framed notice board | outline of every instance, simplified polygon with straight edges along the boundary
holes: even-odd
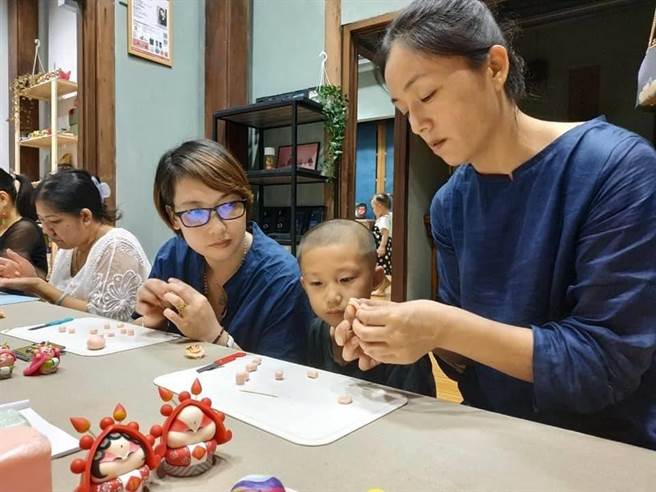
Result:
[[[127,0],[128,14],[128,53],[158,63],[171,67],[173,43],[172,34],[172,0]]]

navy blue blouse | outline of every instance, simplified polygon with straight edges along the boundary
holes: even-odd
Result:
[[[533,384],[523,382],[480,364],[473,364],[457,379],[466,402],[478,407],[656,449],[656,152],[640,137],[597,118],[567,132],[508,176],[478,174],[471,165],[461,166],[435,196],[431,208],[432,233],[438,248],[439,296],[442,301],[496,321],[531,328],[534,336]],[[450,375],[457,376],[446,364],[441,364]]]
[[[224,285],[228,298],[227,314],[221,323],[241,348],[247,351],[295,362],[300,362],[305,358],[306,331],[308,324],[313,317],[305,294],[299,282],[300,273],[296,260],[280,245],[265,235],[257,225],[252,223],[253,242],[239,270]],[[156,256],[150,276],[166,281],[172,277],[183,281],[202,293],[205,264],[204,258],[189,247],[182,237],[173,237],[162,246]],[[173,323],[168,323],[169,331],[179,332]]]

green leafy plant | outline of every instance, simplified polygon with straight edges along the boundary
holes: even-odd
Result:
[[[323,107],[323,113],[325,120],[324,124],[328,139],[324,154],[323,174],[330,178],[334,178],[336,167],[343,153],[343,149],[348,102],[347,98],[342,92],[340,87],[332,85],[323,85],[318,88],[318,99]]]

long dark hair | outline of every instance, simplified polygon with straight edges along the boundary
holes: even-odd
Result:
[[[36,221],[37,217],[33,197],[33,187],[31,181],[26,177],[19,174],[13,175],[0,168],[0,191],[4,191],[10,196],[20,216]],[[18,182],[18,191],[15,183]]]
[[[35,201],[43,201],[59,212],[77,215],[84,209],[89,209],[96,220],[106,223],[112,223],[120,218],[120,214],[115,210],[108,208],[101,197],[100,191],[87,171],[78,169],[65,170],[49,175],[38,185],[35,195]]]
[[[379,69],[379,79],[384,81],[384,71],[393,42],[399,41],[412,50],[427,54],[446,56],[462,56],[468,59],[473,67],[478,67],[486,61],[489,49],[495,45],[502,45],[507,49],[509,58],[509,71],[505,86],[506,95],[517,104],[525,95],[526,91],[524,76],[525,64],[523,60],[514,50],[511,44],[515,28],[509,21],[501,28],[490,9],[480,0],[415,0],[400,13],[389,26],[378,51],[376,63]]]

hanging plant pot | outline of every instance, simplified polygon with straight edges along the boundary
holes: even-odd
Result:
[[[343,152],[343,148],[345,131],[347,110],[348,102],[347,98],[342,92],[340,87],[332,85],[323,85],[318,88],[318,99],[323,107],[323,114],[325,118],[324,126],[328,137],[328,141],[325,147],[323,168],[322,169],[323,175],[331,179],[335,177],[336,166],[340,159]]]

